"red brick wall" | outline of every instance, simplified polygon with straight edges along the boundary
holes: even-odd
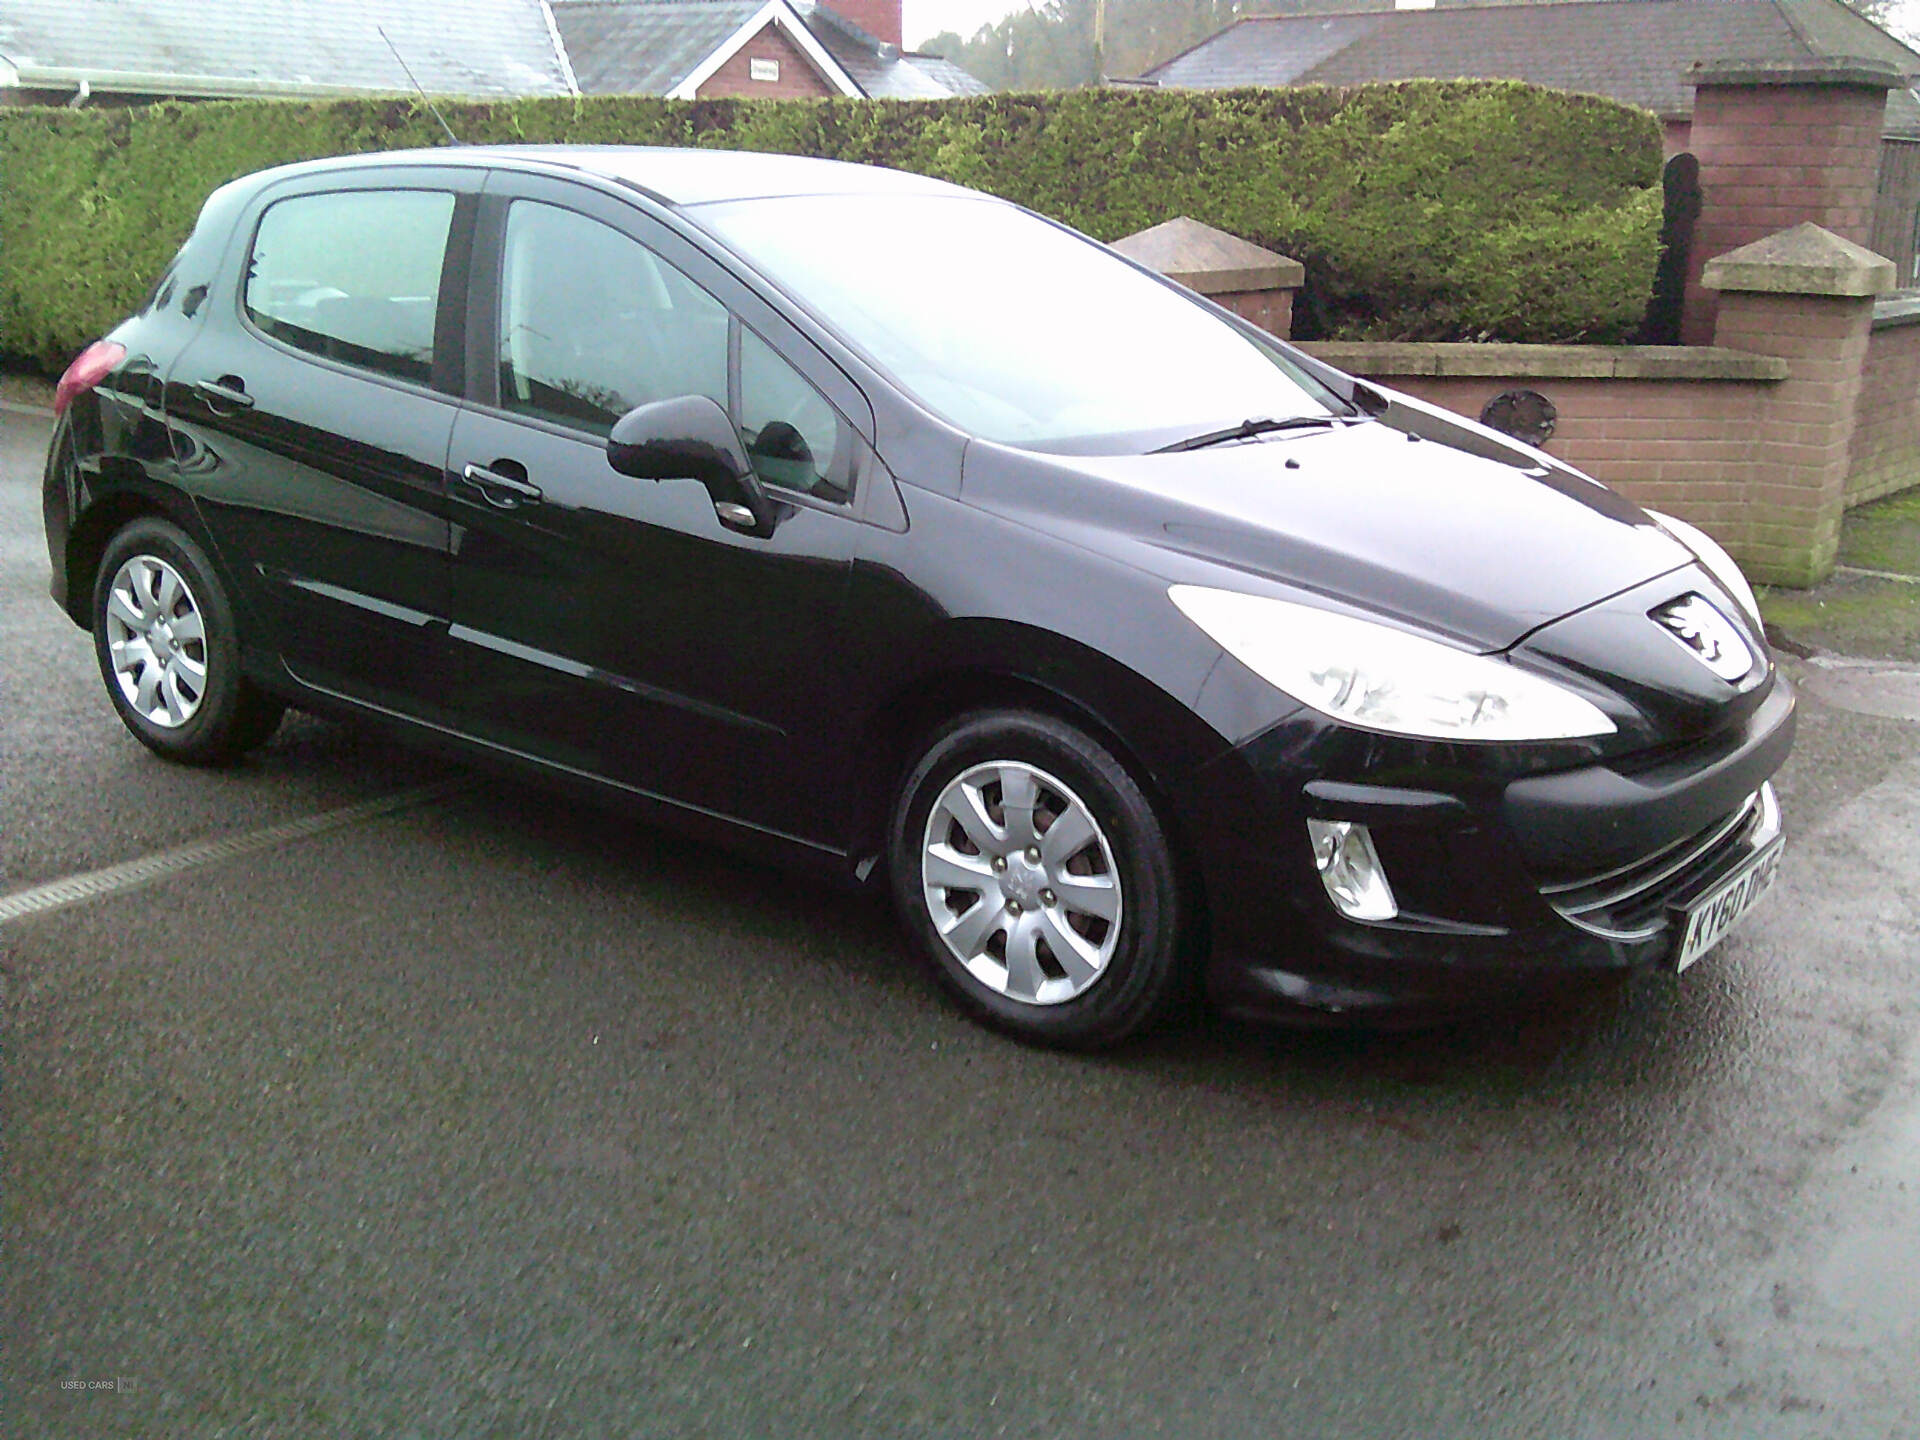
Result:
[[[1845,501],[1850,506],[1920,484],[1920,322],[1878,329],[1871,333],[1850,454]]]
[[[771,22],[697,89],[697,98],[736,96],[790,99],[824,97],[839,93],[817,70],[801,50]],[[750,79],[750,61],[754,59],[774,60],[780,64],[780,78],[776,83]]]
[[[1705,261],[1780,230],[1809,220],[1863,246],[1870,241],[1886,96],[1880,89],[1826,85],[1707,85],[1697,88],[1690,141],[1701,166],[1703,206],[1690,259],[1682,339],[1687,344],[1712,344],[1716,296],[1697,285]]]
[[[1544,449],[1645,505],[1695,523],[1738,552],[1751,516],[1744,483],[1752,465],[1757,421],[1779,381],[1463,378],[1394,375],[1379,378],[1391,387],[1477,420],[1486,402],[1506,390],[1528,387],[1546,396],[1558,410],[1557,430]]]
[[[1546,450],[1643,504],[1694,522],[1725,544],[1754,579],[1789,585],[1813,585],[1831,569],[1844,505],[1920,484],[1920,290],[1880,305],[1880,328],[1873,329],[1873,303],[1862,298],[1734,292],[1722,295],[1718,349],[1313,342],[1302,347],[1338,366],[1476,420],[1489,400],[1506,391],[1525,388],[1546,396],[1558,413]]]
[[[1754,577],[1798,586],[1815,583],[1832,563],[1855,434],[1856,401],[1867,356],[1869,307],[1857,300],[1742,293],[1723,296],[1717,344],[1727,349],[1786,359],[1789,377],[1778,381],[1461,377],[1382,374],[1384,383],[1475,419],[1488,399],[1510,388],[1531,388],[1546,396],[1558,410],[1557,430],[1545,449],[1637,501],[1699,525],[1728,547]],[[1911,372],[1903,392],[1898,376],[1887,380],[1874,429],[1895,453],[1903,440],[1909,465],[1916,458],[1917,375]],[[1920,369],[1920,326],[1909,326],[1913,341],[1901,342],[1908,362]],[[1890,361],[1895,330],[1878,335]]]

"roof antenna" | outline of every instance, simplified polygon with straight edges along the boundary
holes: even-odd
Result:
[[[456,146],[462,145],[441,113],[427,94],[382,26],[376,25],[376,29],[418,93],[421,99],[447,136],[449,142]]]

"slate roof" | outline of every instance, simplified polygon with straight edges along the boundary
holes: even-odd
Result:
[[[201,95],[402,93],[413,88],[376,27],[383,27],[427,92],[459,97],[570,93],[569,79],[539,0],[259,0],[0,0],[0,56],[17,71],[20,85],[71,85],[86,77],[94,90]],[[115,76],[165,80],[165,85],[131,84]]]
[[[935,99],[952,96],[987,93],[987,87],[957,65],[942,58],[897,50],[825,6],[800,2],[795,6],[812,32],[867,96],[874,98]]]
[[[666,94],[763,7],[764,0],[566,0],[551,7],[583,94]]]
[[[1247,18],[1148,72],[1146,78],[1167,86],[1210,89],[1244,85],[1341,84],[1416,78],[1513,78],[1575,92],[1605,95],[1676,119],[1691,114],[1692,93],[1681,74],[1695,60],[1789,61],[1853,58],[1886,60],[1910,76],[1920,73],[1920,54],[1834,0],[1560,0],[1556,3],[1443,5],[1429,10],[1350,12]],[[1896,116],[1920,138],[1920,100],[1896,90],[1889,108],[1889,133],[1895,133]]]
[[[591,94],[667,94],[764,6],[764,0],[554,0],[552,9],[582,91]],[[792,0],[793,13],[866,96],[877,98],[935,99],[958,94],[985,93],[986,87],[949,61],[898,50],[827,9],[804,0]]]
[[[991,87],[960,67],[956,62],[940,56],[908,52],[901,57],[922,73],[934,79],[954,95],[981,95],[991,93]]]

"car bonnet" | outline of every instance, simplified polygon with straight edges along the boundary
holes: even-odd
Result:
[[[1547,466],[1520,469],[1371,421],[1174,453],[1097,457],[1042,455],[976,441],[967,448],[963,499],[1179,580],[1235,587],[1235,572],[1315,595],[1489,652],[1504,650],[1544,625],[1688,564],[1694,557],[1632,504],[1584,476]],[[1192,561],[1224,572],[1202,581]]]

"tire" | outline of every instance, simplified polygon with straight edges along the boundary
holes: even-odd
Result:
[[[148,517],[127,524],[107,545],[95,577],[91,613],[96,656],[110,699],[130,732],[157,755],[180,763],[206,765],[224,763],[265,742],[279,724],[285,706],[244,679],[232,606],[203,550],[183,531],[168,521]]]
[[[1182,990],[1184,911],[1172,847],[1153,807],[1126,767],[1099,742],[1065,722],[1031,711],[992,711],[965,716],[938,733],[901,785],[889,834],[889,869],[896,907],[916,947],[943,989],[973,1018],[1027,1041],[1080,1050],[1112,1045],[1159,1020]]]

